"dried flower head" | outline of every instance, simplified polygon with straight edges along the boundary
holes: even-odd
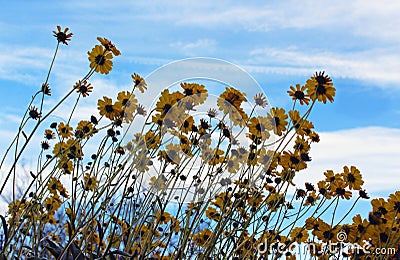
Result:
[[[29,115],[32,119],[37,120],[41,117],[41,114],[35,106],[33,106],[29,108]]]
[[[262,106],[260,107],[265,108],[268,104],[268,103],[266,99],[266,98],[263,93],[259,93],[254,96],[254,100],[257,106]]]
[[[42,85],[42,89],[41,91],[46,95],[51,96],[51,89],[48,83],[43,83]]]
[[[58,42],[60,43],[60,42],[66,45],[68,45],[68,42],[66,41],[70,41],[73,34],[72,33],[68,33],[69,28],[68,27],[64,29],[64,31],[63,32],[61,26],[58,25],[57,28],[58,31],[53,31],[54,37],[56,37]]]
[[[74,84],[73,88],[76,89],[76,92],[79,93],[84,97],[85,97],[89,96],[89,93],[93,91],[93,88],[90,83],[87,82],[87,80],[83,81],[84,82],[79,81]]]
[[[139,103],[136,109],[136,113],[139,115],[146,116],[147,114],[146,110],[144,106],[140,104]]]

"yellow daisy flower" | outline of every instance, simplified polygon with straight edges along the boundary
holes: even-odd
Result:
[[[61,137],[66,138],[67,138],[73,135],[73,131],[72,133],[73,128],[68,125],[65,125],[62,121],[58,126],[58,132]]]
[[[102,74],[107,74],[112,70],[113,62],[110,60],[113,58],[112,53],[106,50],[103,46],[99,45],[95,45],[95,47],[91,50],[93,51],[88,52],[89,57],[88,58],[90,62],[90,68],[95,69],[96,72],[100,72]]]
[[[271,128],[273,129],[275,134],[279,136],[283,135],[282,134],[282,132],[286,131],[286,125],[288,124],[287,120],[288,116],[283,108],[271,108],[270,113],[268,113],[267,117]]]
[[[147,84],[143,78],[139,75],[135,73],[131,75],[132,79],[134,83],[134,87],[140,89],[138,90],[142,93],[144,93],[144,92],[147,88]]]
[[[85,190],[89,191],[93,191],[97,188],[98,180],[97,181],[96,177],[92,176],[88,173],[86,173],[84,177],[84,186]]]
[[[333,86],[332,80],[331,79],[328,75],[324,75],[324,72],[316,72],[314,76],[310,77],[312,78],[308,80],[307,79],[306,86],[308,90],[307,93],[310,98],[314,101],[317,100],[324,103],[324,105],[328,99],[331,102],[333,102],[335,94],[335,89]]]
[[[112,42],[105,38],[99,37],[97,37],[97,39],[102,45],[106,50],[107,51],[111,51],[115,56],[119,56],[121,53],[115,46]]]
[[[119,116],[121,115],[122,109],[120,105],[121,104],[112,104],[112,99],[109,98],[105,96],[103,96],[103,100],[98,100],[98,108],[100,115],[104,116],[110,119],[111,120],[113,120]]]
[[[296,88],[292,86],[290,86],[290,90],[287,91],[287,92],[292,98],[292,100],[296,101],[298,100],[302,106],[304,104],[308,105],[310,100],[307,94],[305,94],[306,89],[307,91],[307,86],[301,86],[300,84],[296,84]]]
[[[351,189],[356,190],[360,190],[364,182],[362,179],[362,177],[359,170],[354,166],[351,166],[350,169],[346,166],[344,166],[344,171],[342,174],[342,176],[345,182],[349,187]]]

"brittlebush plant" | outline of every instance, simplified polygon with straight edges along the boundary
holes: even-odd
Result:
[[[295,259],[296,255],[288,249],[296,245],[305,245],[318,250],[308,250],[305,258],[326,259],[333,257],[347,257],[357,259],[369,259],[370,255],[362,251],[342,251],[339,243],[332,248],[323,247],[327,243],[343,242],[339,235],[344,235],[347,243],[368,243],[370,252],[375,248],[397,248],[399,243],[400,190],[387,198],[373,199],[371,212],[367,219],[355,214],[352,223],[343,223],[359,199],[368,199],[360,171],[354,166],[346,166],[338,173],[328,170],[322,174],[319,183],[294,184],[294,177],[303,171],[311,160],[309,153],[312,144],[319,142],[319,136],[308,118],[315,104],[334,102],[335,90],[331,78],[323,72],[317,72],[302,85],[296,84],[287,91],[294,104],[290,111],[276,107],[269,108],[265,114],[255,114],[256,108],[268,108],[267,100],[263,94],[256,94],[251,112],[244,110],[244,103],[249,100],[245,93],[228,86],[219,96],[217,103],[200,119],[194,116],[195,108],[206,102],[209,95],[207,87],[197,82],[181,82],[178,90],[164,89],[153,107],[146,108],[138,102],[139,95],[147,90],[146,80],[136,73],[132,75],[132,89],[120,92],[114,97],[104,97],[97,102],[98,113],[74,123],[72,116],[79,113],[78,103],[83,99],[91,99],[90,94],[97,89],[89,81],[96,73],[107,74],[112,70],[114,58],[121,53],[110,40],[98,37],[99,43],[88,52],[89,72],[71,86],[71,90],[53,107],[45,111],[44,101],[51,98],[50,75],[59,47],[71,40],[72,34],[58,26],[54,34],[57,40],[57,47],[46,79],[29,104],[14,140],[5,152],[1,165],[6,177],[1,188],[1,194],[11,185],[12,194],[7,213],[2,214],[1,253],[3,259],[180,259]],[[17,166],[33,136],[44,136],[35,170],[30,171],[28,185],[17,193]],[[49,118],[64,102],[76,99],[66,121],[49,122]],[[129,128],[140,118],[145,121],[142,131],[129,137]],[[337,211],[343,201],[354,197],[354,204],[347,210]],[[4,161],[11,158],[12,164],[6,170]],[[86,152],[89,143],[95,146],[95,151]],[[386,255],[381,258],[390,258],[394,255]]]

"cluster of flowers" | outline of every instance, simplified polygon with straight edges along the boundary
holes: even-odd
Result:
[[[312,244],[319,248],[326,242],[338,242],[338,232],[345,232],[350,243],[368,242],[373,247],[396,247],[400,242],[400,192],[390,195],[389,199],[372,199],[372,211],[366,220],[356,214],[351,224],[342,223],[359,199],[368,199],[360,171],[354,166],[344,168],[341,174],[328,170],[317,184],[305,183],[304,189],[294,183],[294,178],[311,160],[309,154],[312,144],[319,142],[319,136],[308,117],[315,103],[334,102],[335,90],[331,78],[323,72],[316,72],[304,85],[296,84],[287,91],[293,102],[292,110],[275,107],[270,108],[265,96],[261,93],[254,96],[254,105],[249,113],[245,108],[246,94],[233,87],[227,87],[218,97],[216,104],[199,121],[194,115],[195,108],[206,103],[209,96],[206,86],[196,82],[181,82],[178,90],[165,89],[161,91],[154,108],[146,108],[138,102],[138,91],[143,94],[148,87],[145,80],[135,72],[132,76],[132,90],[118,92],[115,102],[106,95],[97,102],[98,114],[72,124],[71,118],[76,106],[72,109],[68,122],[51,123],[45,130],[36,172],[31,172],[32,181],[22,194],[14,194],[5,217],[1,216],[2,224],[1,256],[36,259],[72,257],[79,259],[84,256],[95,259],[105,256],[126,259],[221,259],[297,258],[287,249],[293,244]],[[47,78],[41,89],[42,103],[37,107],[33,106],[35,95],[20,125],[25,126],[26,121],[33,120],[38,122],[28,135],[23,131],[19,131],[9,150],[14,147],[17,155],[2,188],[2,193],[10,176],[15,176],[15,167],[26,146],[19,147],[17,142],[22,134],[28,143],[46,118],[63,102],[77,92],[79,100],[90,96],[94,88],[88,80],[95,72],[107,74],[112,70],[114,57],[121,53],[110,40],[98,37],[99,44],[88,52],[90,70],[54,108],[44,114],[43,97],[52,95]],[[353,205],[339,221],[334,219],[340,200],[349,200],[354,192],[358,193]],[[126,142],[128,130],[139,117],[145,120],[142,131]],[[59,44],[68,44],[73,34],[58,27],[54,34]],[[320,250],[308,253],[319,259],[327,259],[339,253]],[[88,159],[84,152],[89,141],[94,142],[96,149]],[[262,245],[284,244],[284,249],[278,251],[262,248]],[[369,256],[347,251],[343,256],[365,259]],[[255,115],[256,108],[267,109],[265,114]],[[331,212],[331,220],[327,222],[326,212]]]

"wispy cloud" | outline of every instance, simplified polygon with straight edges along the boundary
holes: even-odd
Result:
[[[330,132],[324,132],[320,133],[321,141],[313,145],[310,154],[314,160],[310,163],[308,169],[296,176],[296,183],[301,183],[313,181],[314,183],[318,180],[323,179],[322,173],[329,169],[339,172],[343,171],[342,165],[355,165],[361,172],[365,181],[364,186],[369,192],[393,192],[398,190],[398,170],[400,167],[398,143],[400,143],[400,129],[387,128],[381,127],[367,127]]]
[[[265,48],[255,49],[249,53],[251,57],[248,61],[250,65],[246,67],[249,71],[256,72],[274,72],[284,74],[308,75],[316,70],[321,69],[327,70],[332,76],[356,79],[372,83],[385,88],[387,84],[394,85],[395,89],[399,87],[397,83],[400,81],[400,75],[398,71],[400,67],[400,54],[396,53],[393,49],[381,49],[362,51],[355,51],[347,53],[339,52],[335,53],[321,50],[312,50],[304,51],[294,47],[284,49],[272,48]],[[268,61],[273,61],[273,64],[267,64]]]
[[[215,51],[216,43],[216,41],[212,39],[199,39],[193,42],[184,42],[180,41],[173,43],[170,44],[170,46],[187,55],[193,56],[198,55],[209,55]]]

